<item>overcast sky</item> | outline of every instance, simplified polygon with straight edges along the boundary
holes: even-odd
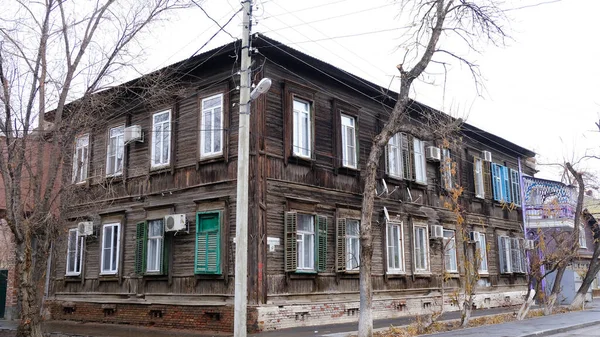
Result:
[[[412,98],[456,116],[466,118],[467,122],[536,152],[540,163],[562,162],[564,158],[581,157],[586,151],[590,153],[600,145],[600,137],[595,124],[600,118],[600,72],[600,45],[598,41],[600,0],[513,0],[504,4],[510,21],[504,22],[511,37],[504,47],[483,46],[483,53],[467,53],[450,40],[441,41],[447,49],[456,49],[478,64],[485,79],[485,90],[479,96],[468,71],[457,64],[450,71],[444,88],[442,75],[433,69],[427,79],[435,84],[417,83]],[[407,20],[399,14],[400,6],[392,0],[266,0],[254,2],[258,7],[254,14],[257,21],[252,32],[259,32],[377,84],[397,90],[399,81],[391,79],[397,74],[396,65],[401,62],[403,50],[397,48],[406,32]],[[188,57],[198,50],[219,28],[198,9],[194,8],[178,14],[175,19],[162,23],[162,29],[154,29],[151,40],[158,39],[147,50],[149,57],[140,69],[150,71]],[[204,7],[208,14],[222,25],[240,8],[239,2],[232,0],[205,0]],[[200,53],[231,41],[232,37],[221,31]],[[241,13],[224,29],[236,38],[241,37]],[[559,179],[554,170],[539,166],[541,178]],[[599,164],[589,161],[581,168],[598,169]]]

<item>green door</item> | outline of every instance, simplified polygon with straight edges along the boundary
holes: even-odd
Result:
[[[6,298],[7,288],[8,274],[8,270],[0,270],[0,318],[4,318],[5,312]]]

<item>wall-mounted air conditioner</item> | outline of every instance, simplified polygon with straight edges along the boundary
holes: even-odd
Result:
[[[432,161],[440,161],[441,159],[441,153],[440,148],[433,146],[428,146],[430,147],[426,147],[426,159]]]
[[[140,125],[131,125],[133,126],[126,127],[124,130],[124,134],[123,138],[125,144],[135,141],[143,142],[143,136],[142,129]]]
[[[482,151],[482,156],[484,161],[488,162],[492,162],[492,153],[489,151]]]
[[[81,236],[86,236],[93,235],[94,229],[94,227],[93,222],[89,221],[85,221],[87,222],[79,222],[78,225],[78,235]]]
[[[481,233],[476,231],[473,231],[469,232],[469,238],[470,242],[476,242],[480,241]]]
[[[535,247],[535,241],[533,240],[529,240],[529,239],[524,241],[524,249],[529,250],[533,250]]]
[[[186,230],[186,215],[184,214],[173,214],[169,215],[166,215],[164,219],[165,223],[165,232],[178,231],[182,230]]]
[[[443,238],[443,226],[439,225],[431,225],[430,228],[430,238],[433,239]]]

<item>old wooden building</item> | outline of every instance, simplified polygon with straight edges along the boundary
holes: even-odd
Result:
[[[67,179],[80,187],[78,197],[65,204],[67,225],[63,244],[56,244],[49,301],[53,318],[231,331],[233,315],[238,109],[238,43],[232,43],[167,68],[177,81],[177,94],[141,100],[124,93],[111,116],[99,126],[83,130],[73,142],[73,170]],[[253,70],[255,84],[264,76],[273,79],[272,89],[252,103],[250,139],[249,272],[248,281],[249,331],[356,320],[358,316],[359,225],[362,187],[361,172],[374,134],[383,126],[395,96],[378,86],[261,35],[253,35],[253,46],[257,48]],[[476,307],[497,306],[521,302],[526,285],[521,226],[518,161],[535,156],[533,152],[465,123],[459,137],[445,146],[440,140],[421,140],[409,134],[394,135],[381,161],[374,219],[375,251],[373,261],[375,318],[411,315],[434,309],[440,302],[441,268],[456,276],[462,265],[457,250],[442,252],[433,244],[439,239],[454,240],[454,216],[444,208],[444,198],[452,184],[465,187],[460,201],[482,254]],[[443,114],[415,101],[410,107],[416,124],[423,114]],[[456,163],[456,176],[447,177],[442,168],[447,157]],[[523,164],[524,173],[533,175],[534,169]],[[123,85],[133,87],[144,78]],[[455,287],[459,281],[455,279],[446,286]]]

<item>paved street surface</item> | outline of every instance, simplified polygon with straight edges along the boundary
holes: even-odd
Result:
[[[595,325],[597,326],[592,326],[584,328],[573,330],[571,330],[568,332],[551,335],[554,337],[567,337],[571,336],[578,337],[585,337],[600,336],[600,326]]]

